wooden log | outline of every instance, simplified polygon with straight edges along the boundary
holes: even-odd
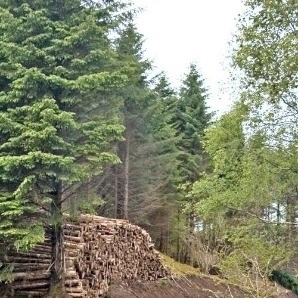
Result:
[[[47,290],[43,290],[41,289],[37,291],[26,291],[18,290],[14,292],[14,297],[19,297],[23,296],[28,297],[33,297],[35,296],[40,297],[47,293],[49,291]]]
[[[21,272],[28,271],[26,272],[34,271],[39,269],[40,270],[45,270],[45,271],[50,268],[48,264],[40,263],[15,263],[11,266],[13,266],[13,272]]]
[[[47,259],[51,259],[51,255],[50,253],[48,254],[44,254],[46,253],[40,254],[42,253],[31,251],[33,252],[23,253],[19,252],[16,254],[16,258],[26,258],[43,259],[41,260]],[[14,254],[9,255],[12,256],[14,256]]]
[[[81,284],[81,280],[79,279],[66,279],[65,281],[65,285],[80,285]]]
[[[49,272],[45,271],[37,271],[33,272],[20,272],[12,273],[12,276],[14,280],[30,280],[41,279],[45,279],[49,278],[50,274]]]
[[[64,239],[69,242],[74,242],[81,243],[83,242],[83,238],[79,236],[74,236],[66,235],[65,234]]]
[[[83,287],[70,287],[66,286],[65,289],[67,293],[82,293],[84,292]]]
[[[74,298],[76,298],[89,297],[87,296],[82,293],[69,293],[70,296]]]
[[[47,280],[39,280],[37,281],[30,281],[30,283],[18,282],[13,282],[11,286],[11,287],[13,290],[22,289],[22,290],[27,289],[47,288],[49,287],[49,281]]]
[[[45,264],[50,264],[51,259],[39,259],[32,257],[24,257],[18,256],[17,254],[13,256],[8,256],[4,259],[6,259],[4,263],[8,263],[12,264],[19,263],[23,264],[25,263],[34,264],[38,263]]]
[[[73,249],[78,250],[84,249],[85,244],[83,243],[78,243],[66,242],[66,240],[63,244],[65,248],[69,249]]]

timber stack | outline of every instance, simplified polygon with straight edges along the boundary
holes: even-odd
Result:
[[[124,280],[155,280],[169,274],[162,264],[148,233],[139,227],[130,223],[126,220],[112,219],[97,216],[83,215],[77,220],[73,222],[67,215],[64,227],[65,269],[65,284],[66,290],[70,297],[77,298],[93,298],[105,296],[111,281]],[[42,243],[37,245],[30,252],[22,253],[9,253],[4,260],[0,260],[3,264],[12,266],[12,281],[7,288],[6,296],[11,297],[41,297],[46,295],[49,290],[51,261],[51,242],[49,237]]]

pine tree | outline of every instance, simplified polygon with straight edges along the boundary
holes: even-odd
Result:
[[[121,67],[115,65],[116,54],[112,48],[109,35],[114,25],[112,11],[120,7],[115,4],[96,3],[93,7],[85,5],[76,0],[62,1],[9,1],[1,0],[0,5],[0,83],[1,87],[0,98],[0,184],[0,234],[2,241],[11,241],[19,249],[29,248],[37,242],[43,240],[44,225],[51,227],[53,260],[54,264],[51,268],[51,282],[52,290],[63,287],[63,256],[62,235],[64,190],[73,184],[84,180],[96,173],[100,172],[104,164],[118,161],[116,157],[110,150],[110,142],[120,137],[123,128],[120,124],[117,115],[119,103],[115,98],[108,95],[109,90],[122,85],[126,77]]]

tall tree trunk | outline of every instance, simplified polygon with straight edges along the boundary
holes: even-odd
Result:
[[[176,259],[179,263],[181,259],[180,251],[181,247],[180,242],[180,207],[178,207],[177,221],[178,223],[177,239],[176,244]]]
[[[63,225],[62,202],[62,183],[56,183],[55,191],[51,193],[52,197],[51,210],[51,217],[52,221],[51,226],[51,232],[52,254],[52,264],[50,274],[50,292],[48,296],[52,298],[69,297],[65,291],[65,267],[64,248]]]
[[[127,137],[126,140],[126,147],[125,156],[124,167],[125,165],[124,172],[124,180],[125,178],[124,185],[124,197],[123,210],[123,214],[125,219],[128,219],[128,211],[129,193],[129,164],[130,148],[130,144],[129,137]]]
[[[164,253],[164,237],[163,230],[161,230],[160,233],[159,244],[158,248],[160,252]]]
[[[117,205],[119,205],[118,198],[118,167],[116,164],[114,167],[114,218],[118,218],[118,210],[119,206]]]

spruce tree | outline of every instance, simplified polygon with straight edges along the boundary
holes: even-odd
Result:
[[[110,90],[123,84],[126,77],[120,67],[115,64],[116,54],[112,48],[109,35],[115,24],[112,17],[114,9],[120,9],[116,2],[110,5],[103,2],[87,5],[78,0],[58,1],[10,1],[0,0],[0,119],[0,233],[1,241],[12,243],[19,249],[29,248],[37,242],[42,240],[45,226],[51,227],[53,264],[51,268],[51,289],[63,288],[63,253],[62,236],[64,191],[69,186],[100,172],[104,164],[118,161],[116,156],[110,150],[110,142],[120,137],[123,128],[117,117],[119,103],[115,98],[108,95]]]
[[[125,87],[121,94],[124,99],[123,115],[125,126],[125,140],[119,144],[118,151],[123,162],[119,167],[120,179],[119,183],[123,185],[122,190],[120,185],[120,191],[123,195],[123,216],[128,218],[146,227],[149,231],[153,231],[152,227],[156,225],[152,219],[155,215],[156,211],[162,209],[167,203],[167,197],[173,196],[174,188],[174,169],[177,165],[177,140],[176,131],[170,123],[171,118],[167,106],[167,101],[170,101],[170,96],[167,99],[158,94],[157,90],[151,90],[148,77],[148,72],[151,68],[151,63],[143,56],[143,38],[131,24],[123,31],[119,40],[118,50],[119,54],[123,59],[131,61],[131,68],[132,72],[129,78],[131,86]],[[169,85],[168,87],[168,94],[174,95]]]
[[[116,42],[117,52],[121,60],[127,62],[129,66],[129,79],[125,87],[121,89],[118,94],[122,99],[124,103],[121,112],[125,128],[124,135],[124,140],[118,143],[117,151],[122,163],[117,168],[119,188],[116,193],[118,206],[116,208],[118,211],[117,217],[129,218],[130,199],[133,195],[131,189],[133,188],[138,191],[132,174],[136,157],[136,152],[140,143],[144,139],[143,135],[145,127],[144,119],[141,115],[146,105],[146,101],[148,96],[147,77],[146,72],[150,69],[151,65],[143,56],[143,37],[136,29],[133,23],[129,23],[120,33],[120,35]]]
[[[206,154],[203,149],[201,141],[202,141],[205,131],[211,121],[212,113],[208,112],[207,101],[208,97],[207,90],[205,89],[203,80],[195,64],[191,64],[180,89],[178,98],[169,106],[172,113],[172,122],[180,139],[178,143],[179,154],[177,158],[178,162],[178,173],[180,188],[179,195],[177,195],[176,228],[173,234],[174,239],[173,244],[176,248],[173,254],[177,260],[185,262],[192,263],[192,250],[191,245],[193,241],[193,235],[195,230],[195,226],[199,221],[195,214],[195,210],[196,198],[187,194],[192,184],[199,179],[204,172],[208,169],[208,159]]]
[[[148,72],[152,64],[144,58],[142,46],[142,37],[136,30],[133,24],[129,24],[121,33],[117,43],[117,51],[123,61],[129,61],[130,71],[128,84],[118,92],[117,96],[123,98],[122,119],[125,126],[124,140],[118,142],[117,151],[122,162],[112,168],[107,168],[105,172],[98,180],[100,182],[99,191],[105,198],[106,203],[99,210],[101,215],[121,217],[126,217],[144,227],[148,230],[160,249],[165,250],[167,246],[169,230],[169,222],[175,209],[171,206],[175,203],[177,180],[177,174],[178,154],[177,145],[179,137],[175,135],[176,131],[171,122],[172,115],[168,105],[174,101],[174,92],[165,78],[166,86],[163,87],[159,80],[153,90],[149,87]]]
[[[206,128],[207,128],[211,121],[212,113],[208,112],[207,102],[208,96],[207,91],[204,86],[202,77],[199,73],[195,64],[191,64],[188,73],[185,78],[180,89],[179,99],[176,104],[174,113],[174,123],[178,133],[182,138],[179,147],[181,154],[180,158],[181,162],[181,174],[185,182],[189,182],[192,183],[198,179],[200,173],[204,168],[204,161],[202,157],[204,154],[201,143],[202,137]]]
[[[157,77],[157,83],[155,84],[154,91],[164,100],[165,100],[176,95],[176,93],[174,89],[172,88],[170,83],[165,73],[166,72],[161,72]]]

